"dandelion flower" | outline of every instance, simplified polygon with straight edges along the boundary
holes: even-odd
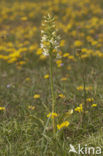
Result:
[[[74,44],[77,48],[78,47],[82,46],[83,43],[81,41],[77,40],[74,42]]]

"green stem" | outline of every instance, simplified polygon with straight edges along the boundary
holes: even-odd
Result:
[[[55,99],[54,90],[53,77],[53,62],[52,53],[50,53],[50,84],[51,88],[52,102],[52,113],[56,112],[55,111]],[[53,132],[55,135],[55,119],[52,119],[53,123],[52,121],[53,127]]]
[[[83,82],[84,88],[83,86],[84,90],[84,108],[83,119],[83,123],[85,119],[86,108],[87,110],[87,106],[86,97],[87,99],[86,90],[86,69],[84,67],[83,78]]]

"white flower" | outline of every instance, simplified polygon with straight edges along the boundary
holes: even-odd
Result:
[[[49,54],[46,50],[44,52],[43,50],[43,55],[46,56],[50,55]]]
[[[43,35],[41,40],[42,42],[47,40],[47,36],[45,35]]]
[[[59,59],[61,58],[61,56],[58,52],[56,58]]]
[[[41,45],[40,43],[41,48],[43,51],[43,55],[47,56],[49,55],[49,51],[50,53],[52,48],[54,50],[55,48],[57,52],[58,48],[59,48],[59,38],[60,40],[59,35],[58,37],[56,31],[57,33],[57,31],[55,27],[56,27],[55,25],[54,18],[52,18],[48,13],[48,16],[46,17],[44,17],[44,22],[43,20],[42,26],[44,26],[42,31],[41,29],[41,37],[42,35],[41,40]]]
[[[41,29],[41,33],[44,33],[43,29],[42,31]]]
[[[45,46],[41,43],[40,46],[42,48]]]

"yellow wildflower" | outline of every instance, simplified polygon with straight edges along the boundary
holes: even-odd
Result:
[[[87,87],[86,88],[87,91],[92,90],[92,86],[89,86]]]
[[[82,48],[81,50],[84,54],[85,52],[86,54],[87,50],[86,48]]]
[[[92,104],[91,107],[97,107],[97,104]]]
[[[62,123],[57,125],[57,127],[59,130],[65,127],[67,127],[71,124],[67,121],[65,121]]]
[[[62,60],[58,60],[57,59],[56,64],[61,64],[62,62]]]
[[[59,94],[59,97],[64,99],[66,97],[62,94]]]
[[[29,81],[30,81],[30,78],[28,77],[24,80]]]
[[[81,91],[85,88],[83,86],[79,86],[78,85],[77,90]],[[92,86],[87,86],[89,87],[85,87],[86,92],[87,91],[92,90]]]
[[[62,62],[62,60],[58,60],[57,59],[56,64],[61,64]]]
[[[71,54],[68,53],[65,53],[64,52],[63,57],[67,57]]]
[[[87,102],[91,102],[95,100],[92,98],[87,98],[86,100]]]
[[[46,46],[50,46],[50,42],[46,41],[45,41],[42,43]]]
[[[83,110],[83,107],[81,103],[80,106],[75,108],[75,111],[80,112],[84,111]]]
[[[17,64],[22,65],[26,63],[27,62],[23,61],[21,61]]]
[[[82,42],[78,40],[77,39],[74,43],[74,46],[78,47],[82,46]]]
[[[81,59],[85,59],[89,57],[89,55],[88,54],[84,54],[80,56]]]
[[[40,98],[40,95],[39,94],[35,94],[34,97],[36,99]]]
[[[45,60],[47,57],[45,55],[41,54],[40,56],[40,60]]]
[[[62,60],[57,60],[56,63],[58,67],[61,67],[62,63]]]
[[[43,49],[39,48],[36,53],[37,55],[41,55],[42,54],[42,50]]]
[[[58,51],[55,49],[53,49],[53,53],[56,53]]]
[[[98,44],[98,42],[97,41],[93,41],[90,43],[94,46]]]
[[[48,79],[49,78],[49,74],[45,74],[47,75],[44,75],[44,79]]]
[[[82,86],[78,86],[77,89],[78,90],[80,91],[84,89],[84,87]]]
[[[0,107],[0,110],[5,110],[5,107]]]
[[[67,77],[63,77],[62,76],[61,81],[66,81],[67,79]]]
[[[70,55],[69,54],[68,59],[69,59],[73,61],[75,61],[75,60],[74,56]]]
[[[60,47],[63,47],[65,44],[65,40],[61,40],[60,45]]]
[[[50,113],[46,116],[49,118],[52,118],[53,119],[58,116],[58,114],[54,112]]]
[[[70,30],[72,28],[72,24],[71,23],[67,25],[67,29]]]
[[[28,106],[28,109],[34,110],[35,108],[35,106]]]
[[[26,21],[27,19],[27,17],[25,16],[20,18],[22,19],[20,20]]]

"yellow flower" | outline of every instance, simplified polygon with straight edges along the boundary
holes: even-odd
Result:
[[[77,90],[81,91],[85,89],[84,88],[83,86],[79,86],[78,85]],[[85,87],[86,92],[87,91],[92,90],[92,86],[87,86],[89,87]]]
[[[56,53],[58,51],[55,49],[53,49],[53,53]]]
[[[62,63],[62,60],[57,60],[56,63],[58,67],[61,67]]]
[[[88,51],[86,48],[82,48],[81,50],[84,54],[85,53]]]
[[[94,46],[98,44],[98,42],[97,41],[93,41],[90,43]]]
[[[81,59],[85,59],[89,57],[89,55],[88,54],[84,54],[80,56]]]
[[[67,57],[71,54],[68,53],[65,53],[64,52],[63,57]]]
[[[2,59],[7,60],[8,58],[8,56],[0,55],[0,59]]]
[[[62,60],[58,60],[57,59],[56,64],[61,64],[62,62]]]
[[[66,81],[67,79],[67,77],[63,77],[62,76],[61,81]]]
[[[5,107],[0,107],[0,110],[5,110]]]
[[[78,40],[77,39],[74,43],[75,46],[78,47],[82,46],[82,42]]]
[[[36,99],[40,98],[40,95],[39,94],[35,94],[34,97]]]
[[[77,89],[78,90],[80,91],[84,89],[84,87],[82,86],[78,86]]]
[[[75,61],[75,60],[74,56],[70,55],[69,54],[68,59],[69,59],[73,61]]]
[[[21,61],[17,64],[22,65],[26,64],[26,62],[25,61]]]
[[[45,74],[47,75],[44,75],[44,79],[48,79],[49,78],[49,74]]]
[[[34,110],[35,108],[35,106],[28,106],[28,109]]]
[[[47,57],[45,55],[41,54],[40,56],[40,60],[45,60]]]
[[[39,48],[36,53],[37,55],[41,55],[42,54],[42,50],[43,49]]]
[[[75,108],[75,111],[80,112],[84,111],[83,110],[83,107],[81,103],[80,106]]]
[[[65,44],[65,40],[61,40],[60,45],[60,47],[63,47]]]
[[[86,100],[87,102],[91,102],[95,100],[92,98],[87,98]]]
[[[71,124],[67,121],[65,121],[62,123],[57,125],[57,127],[59,130],[65,127],[67,127]]]
[[[53,113],[49,113],[47,116],[48,118],[52,118],[53,119],[58,116],[58,114],[54,112]]]
[[[27,19],[27,17],[25,16],[20,18],[22,19],[20,20],[26,21]]]
[[[92,42],[92,40],[93,40],[91,36],[87,36],[86,39],[87,41]]]
[[[30,78],[28,77],[24,80],[29,81],[30,81]]]
[[[97,107],[97,104],[92,104],[91,107]]]
[[[62,62],[62,60],[58,60],[57,59],[56,64],[61,64]]]
[[[59,97],[64,99],[66,97],[62,94],[59,94]]]
[[[72,24],[71,23],[67,25],[67,29],[70,30],[72,28]]]
[[[92,86],[89,86],[87,87],[86,88],[87,91],[92,90]]]
[[[45,41],[42,43],[46,46],[50,46],[50,42],[46,41]]]

